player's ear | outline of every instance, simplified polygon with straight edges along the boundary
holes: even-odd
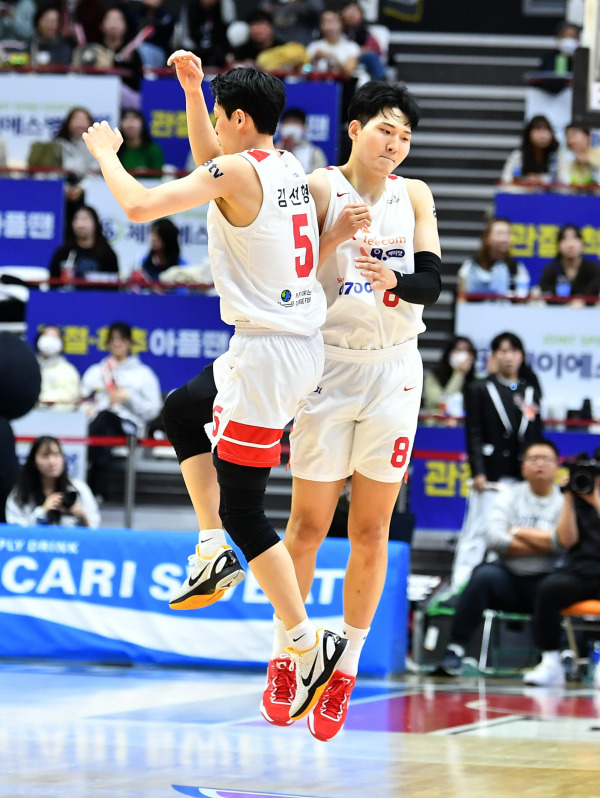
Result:
[[[349,123],[348,130],[348,134],[351,140],[356,140],[358,132],[361,126],[358,120],[353,120]]]

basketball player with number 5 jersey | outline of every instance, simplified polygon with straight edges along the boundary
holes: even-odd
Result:
[[[284,541],[291,554],[304,600],[310,592],[318,547],[329,530],[340,493],[348,477],[352,478],[348,531],[351,548],[344,584],[344,627],[341,633],[349,642],[334,675],[308,719],[309,730],[318,740],[329,741],[342,729],[358,670],[358,660],[385,583],[390,520],[414,445],[422,387],[422,362],[417,346],[418,335],[426,329],[422,320],[423,306],[436,303],[440,290],[440,247],[433,199],[429,188],[419,180],[407,180],[393,173],[409,153],[411,138],[420,117],[415,100],[403,85],[371,81],[357,90],[350,103],[348,133],[353,143],[349,160],[342,166],[317,170],[309,178],[321,229],[319,278],[326,292],[328,308],[323,330],[326,364],[317,388],[300,402],[291,436],[292,510]],[[284,706],[294,694],[293,664],[285,651],[285,629],[275,616],[275,637],[269,669],[269,682],[261,707],[264,718],[277,725],[284,725],[288,714]]]
[[[279,78],[253,69],[237,68],[215,76],[210,85],[214,98],[215,128],[211,123],[201,89],[203,74],[200,58],[191,53],[179,50],[170,57],[186,95],[190,140],[197,169],[180,179],[147,190],[122,168],[116,153],[123,138],[105,122],[91,126],[83,139],[100,164],[107,185],[132,221],[147,221],[209,202],[208,224],[209,254],[223,319],[236,327],[228,349],[213,365],[167,397],[163,413],[166,432],[175,449],[200,525],[199,545],[189,558],[190,570],[169,601],[172,609],[195,609],[215,603],[245,575],[220,523],[243,552],[256,579],[288,631],[289,656],[296,666],[295,698],[288,708],[289,722],[308,714],[325,689],[348,642],[325,628],[317,630],[308,618],[288,551],[264,514],[264,496],[271,466],[279,462],[280,438],[301,397],[315,388],[322,372],[324,357],[321,329],[327,306],[322,287],[316,278],[319,238],[315,207],[302,166],[292,154],[274,149],[272,138],[285,103],[285,89]],[[214,494],[214,473],[220,490],[218,508],[207,496]]]

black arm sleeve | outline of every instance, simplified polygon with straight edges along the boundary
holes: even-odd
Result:
[[[441,261],[440,257],[430,251],[421,251],[414,254],[414,274],[405,274],[394,272],[397,278],[397,285],[389,291],[398,296],[404,301],[415,304],[421,304],[427,306],[435,304],[441,292],[441,278],[440,273]]]

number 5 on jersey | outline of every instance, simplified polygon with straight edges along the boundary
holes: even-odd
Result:
[[[304,254],[297,254],[295,260],[295,266],[298,277],[307,277],[312,270],[314,263],[313,245],[309,237],[306,233],[309,228],[307,213],[300,213],[292,216],[295,250]]]

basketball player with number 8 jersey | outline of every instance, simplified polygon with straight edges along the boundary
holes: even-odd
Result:
[[[322,329],[325,343],[325,370],[317,388],[300,401],[290,439],[293,482],[292,511],[284,542],[292,557],[303,597],[308,598],[313,578],[317,551],[331,524],[340,493],[348,477],[352,478],[348,531],[351,549],[345,575],[343,636],[349,643],[325,691],[307,719],[312,736],[324,742],[333,738],[343,726],[358,671],[358,661],[385,583],[390,520],[412,452],[422,389],[422,363],[416,339],[425,328],[422,320],[423,306],[435,303],[440,293],[440,247],[433,199],[429,188],[419,180],[407,180],[393,173],[409,153],[411,138],[420,117],[414,97],[400,84],[369,82],[356,91],[350,103],[348,133],[353,144],[347,164],[315,171],[309,178],[321,229],[319,278],[327,294],[327,319]],[[294,694],[293,667],[286,669],[285,634],[279,618],[275,617],[275,636],[261,711],[269,722],[282,725],[287,717],[285,706]]]

